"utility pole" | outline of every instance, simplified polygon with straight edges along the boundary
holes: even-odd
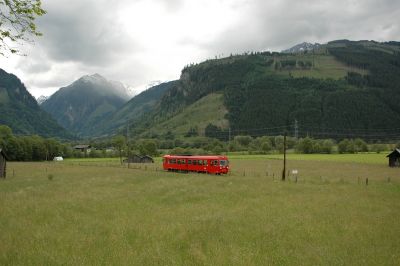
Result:
[[[294,130],[294,136],[297,140],[298,138],[298,123],[297,119],[295,119]]]
[[[130,143],[129,132],[129,128],[130,124],[128,119],[127,130],[127,151],[128,149],[127,153],[128,167],[129,170],[130,166],[130,146],[129,141]]]
[[[286,141],[287,133],[285,130],[284,137],[284,143],[283,147],[284,151],[284,161],[282,175],[282,181],[285,181],[286,177]]]

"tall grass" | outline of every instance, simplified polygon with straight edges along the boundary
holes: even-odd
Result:
[[[253,159],[247,160],[231,158],[232,173],[227,176],[219,176],[200,174],[179,174],[160,171],[160,164],[130,170],[115,163],[107,166],[100,162],[44,163],[10,163],[8,167],[16,173],[0,183],[0,265],[7,265],[245,265],[319,265],[323,264],[360,265],[398,265],[400,261],[400,175],[397,169],[390,169],[384,165],[317,161],[288,161],[288,168],[299,170],[299,182],[295,183],[291,178],[286,182],[278,181],[282,161]],[[357,176],[370,179],[369,186],[357,182]],[[50,173],[56,177],[50,183],[47,177]]]

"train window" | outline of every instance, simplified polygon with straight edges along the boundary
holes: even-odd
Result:
[[[228,166],[229,165],[229,161],[227,160],[220,160],[220,165],[223,166]]]
[[[170,159],[170,163],[173,164],[177,163],[176,162],[176,159]]]
[[[191,165],[192,164],[192,160],[188,160],[188,164]]]
[[[177,161],[178,164],[181,164],[181,160],[179,158]]]
[[[215,166],[218,166],[218,160],[214,160],[213,162]]]
[[[207,160],[203,160],[203,165],[206,166],[207,166]]]
[[[202,165],[202,163],[203,165],[202,160],[198,160],[198,165]]]
[[[197,165],[197,161],[195,160],[193,160],[193,165]]]

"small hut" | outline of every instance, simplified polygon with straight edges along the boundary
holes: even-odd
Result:
[[[90,146],[92,145],[81,144],[79,145],[77,145],[73,147],[74,150],[78,150],[84,153],[90,153],[92,147]]]
[[[395,149],[393,152],[386,156],[387,157],[389,158],[389,167],[400,167],[400,149]]]
[[[128,158],[123,160],[124,163],[154,163],[154,162],[153,158],[147,155],[142,156],[135,154],[133,155],[132,155]]]
[[[7,157],[3,150],[0,147],[0,178],[6,178],[6,167]]]
[[[143,157],[142,155],[141,162],[142,163],[154,163],[154,162],[153,158],[148,155],[144,155]]]

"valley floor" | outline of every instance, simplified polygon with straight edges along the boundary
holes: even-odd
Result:
[[[0,265],[223,265],[400,265],[400,169],[389,169],[385,158],[365,154],[346,157],[337,155],[313,156],[289,155],[288,171],[298,170],[297,183],[294,175],[290,174],[286,182],[280,181],[282,161],[280,156],[253,156],[231,155],[231,172],[227,177],[202,174],[178,174],[161,171],[161,161],[151,165],[131,165],[131,169],[119,165],[117,160],[72,160],[59,163],[8,163],[8,178],[0,181]]]

